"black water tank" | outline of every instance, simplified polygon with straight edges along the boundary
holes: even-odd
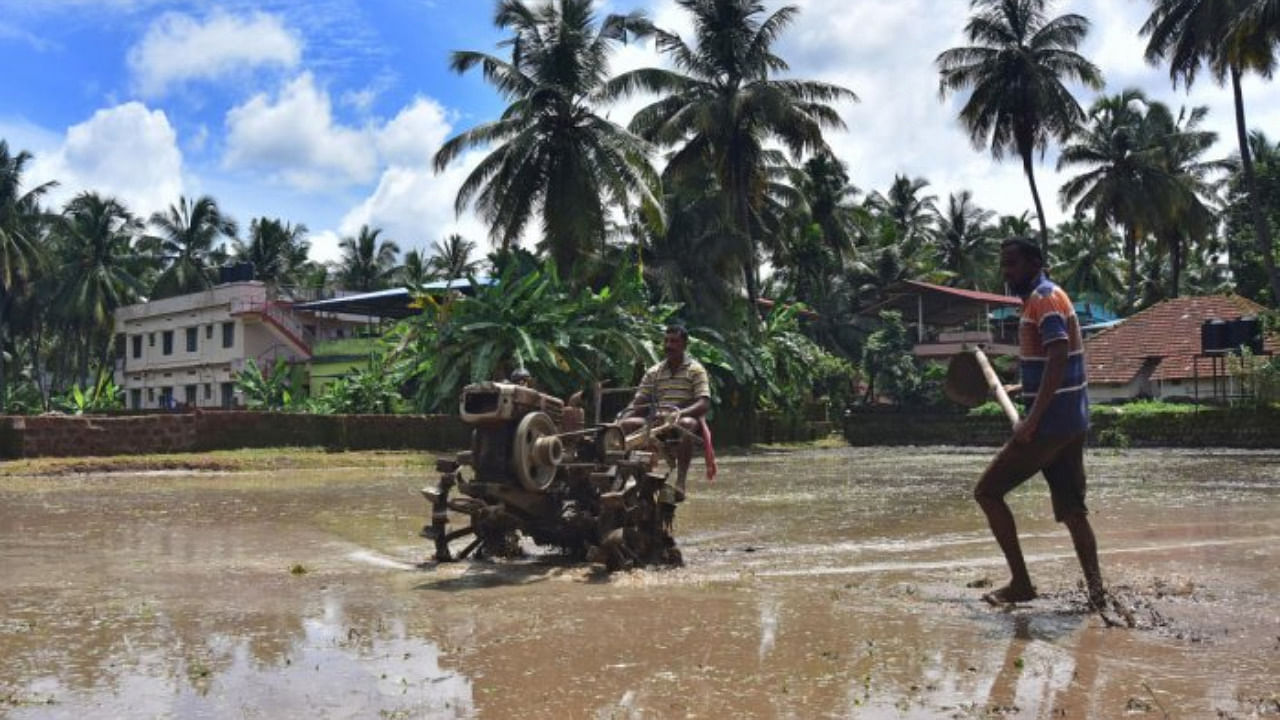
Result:
[[[1255,354],[1261,353],[1263,349],[1263,341],[1261,324],[1257,316],[1245,316],[1232,321],[1228,325],[1228,347],[1233,352],[1239,353],[1241,347],[1245,347]]]
[[[1228,324],[1223,320],[1216,318],[1210,318],[1203,322],[1201,330],[1201,354],[1220,354],[1226,352],[1228,347]]]

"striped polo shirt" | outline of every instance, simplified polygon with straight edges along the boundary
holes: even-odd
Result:
[[[1066,342],[1068,350],[1067,367],[1060,387],[1056,392],[1038,427],[1038,434],[1048,436],[1074,434],[1089,428],[1089,415],[1083,343],[1079,322],[1068,294],[1041,273],[1034,282],[1034,289],[1024,300],[1020,323],[1020,367],[1022,382],[1022,399],[1029,409],[1038,393],[1047,361],[1047,345],[1056,342]]]
[[[652,405],[656,393],[657,406],[672,405],[681,408],[688,406],[696,399],[702,397],[711,397],[707,372],[699,362],[685,355],[683,363],[677,368],[673,370],[665,360],[647,370],[637,390],[636,405]]]

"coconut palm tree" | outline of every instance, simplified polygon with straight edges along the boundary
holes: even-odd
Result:
[[[1238,153],[1230,159],[1234,166],[1226,184],[1225,235],[1230,267],[1238,292],[1252,298],[1264,297],[1269,288],[1269,278],[1259,257],[1255,237],[1251,198]],[[1273,232],[1280,231],[1280,142],[1274,142],[1261,131],[1255,131],[1250,134],[1249,144],[1255,175],[1253,186],[1264,200],[1264,213]]]
[[[1088,124],[1079,127],[1073,141],[1064,147],[1058,161],[1058,170],[1082,166],[1086,171],[1069,179],[1060,189],[1060,201],[1064,208],[1072,207],[1077,215],[1090,211],[1099,227],[1114,224],[1122,229],[1124,240],[1124,257],[1128,267],[1129,279],[1126,306],[1132,307],[1136,299],[1138,276],[1137,252],[1140,241],[1159,222],[1164,207],[1172,202],[1176,191],[1160,163],[1144,123],[1150,102],[1140,90],[1130,89],[1116,95],[1099,98],[1090,109]]]
[[[33,156],[25,150],[11,155],[7,142],[0,139],[0,295],[21,284],[39,269],[42,258],[37,238],[32,237],[30,219],[39,213],[38,204],[41,197],[56,186],[56,182],[48,182],[23,191],[22,175]]]
[[[1114,309],[1122,297],[1122,289],[1126,287],[1118,262],[1119,240],[1110,227],[1102,226],[1077,214],[1073,219],[1058,225],[1054,230],[1056,260],[1050,271],[1055,280],[1074,297],[1089,295],[1104,301],[1104,305]]]
[[[934,238],[937,247],[938,267],[952,274],[948,284],[971,289],[991,289],[989,280],[993,277],[998,246],[994,241],[990,224],[996,213],[975,205],[970,190],[964,190],[957,194],[951,194],[948,199],[947,211],[937,214]]]
[[[973,90],[958,114],[976,149],[989,148],[997,161],[1010,152],[1020,156],[1038,215],[1042,248],[1048,253],[1048,228],[1033,169],[1033,157],[1038,150],[1042,156],[1051,141],[1063,142],[1084,117],[1084,113],[1065,83],[1073,80],[1097,90],[1104,84],[1099,69],[1075,51],[1086,36],[1091,23],[1084,17],[1073,13],[1049,19],[1045,0],[970,0],[973,11],[964,31],[971,45],[946,50],[935,59],[941,75],[939,90],[942,97],[965,90]]]
[[[212,197],[205,195],[191,201],[184,196],[165,212],[155,212],[150,219],[150,224],[159,230],[160,236],[148,244],[155,247],[165,265],[152,290],[152,298],[156,299],[200,291],[213,286],[213,270],[220,247],[214,245],[221,238],[234,238],[237,231],[237,223],[222,214],[216,202]]]
[[[371,228],[367,225],[363,225],[356,236],[343,238],[339,244],[342,254],[337,273],[341,285],[347,290],[370,291],[385,288],[398,269],[396,261],[400,251],[399,246],[392,240],[379,240],[382,228]]]
[[[830,153],[818,153],[805,162],[802,172],[796,174],[794,184],[807,203],[811,220],[821,228],[823,238],[827,247],[842,257],[852,252],[853,234],[851,230],[851,217],[855,210],[853,202],[860,192],[858,188],[849,183],[849,176],[844,163]]]
[[[279,285],[296,285],[300,280],[300,274],[308,259],[310,244],[305,238],[309,229],[303,224],[296,225],[272,218],[260,217],[250,221],[248,242],[232,241],[233,255],[236,260],[253,263],[254,278]]]
[[[774,44],[800,11],[789,4],[768,15],[759,0],[677,0],[677,4],[692,16],[695,42],[691,45],[675,33],[654,28],[657,48],[673,60],[677,70],[650,68],[623,73],[608,84],[605,95],[616,98],[637,91],[648,91],[663,97],[637,112],[629,127],[640,136],[663,147],[674,147],[665,176],[683,174],[715,190],[723,226],[733,243],[725,247],[745,284],[751,309],[758,298],[759,231],[770,165],[766,147],[771,141],[782,145],[796,160],[808,153],[829,152],[822,130],[845,127],[832,103],[858,99],[849,89],[823,82],[777,78],[789,66],[774,51]]]
[[[1164,212],[1158,215],[1153,230],[1156,240],[1169,257],[1169,297],[1179,297],[1180,282],[1190,249],[1202,245],[1211,239],[1218,224],[1216,201],[1218,185],[1214,177],[1232,167],[1228,160],[1205,160],[1201,158],[1217,141],[1217,133],[1199,129],[1209,110],[1204,106],[1180,110],[1176,118],[1164,103],[1153,103],[1146,117],[1146,132],[1161,169],[1168,179],[1172,193],[1171,201],[1162,206]]]
[[[69,201],[55,230],[58,264],[55,273],[57,280],[51,299],[62,324],[76,331],[79,348],[79,380],[88,383],[90,360],[105,362],[109,357],[116,308],[138,301],[146,292],[138,276],[148,258],[134,251],[134,240],[144,231],[144,224],[115,199],[84,191]]]
[[[499,119],[474,127],[445,142],[434,158],[435,169],[440,172],[468,148],[497,145],[462,182],[455,203],[459,213],[474,201],[493,238],[503,250],[518,242],[530,220],[540,213],[543,237],[540,247],[547,249],[560,267],[569,272],[579,254],[602,243],[610,203],[625,207],[633,196],[652,202],[658,179],[648,161],[649,145],[596,112],[608,74],[609,51],[632,33],[646,32],[648,25],[641,14],[610,15],[598,24],[591,0],[551,0],[534,5],[518,0],[499,0],[494,23],[513,34],[501,44],[512,51],[508,60],[476,51],[454,51],[450,68],[461,74],[478,67],[509,104]]]
[[[6,358],[19,309],[16,301],[32,279],[39,275],[45,263],[45,255],[41,240],[41,230],[45,216],[39,205],[40,199],[57,184],[49,182],[24,190],[22,176],[32,156],[24,150],[12,155],[5,140],[0,140],[0,414],[8,409],[8,384]],[[23,308],[36,307],[35,303],[20,303]]]
[[[465,278],[475,273],[480,262],[472,257],[477,245],[455,233],[449,235],[442,241],[432,243],[432,254],[427,260],[427,270],[435,277],[442,279],[456,279]]]
[[[898,229],[897,236],[903,245],[902,251],[903,257],[912,257],[921,246],[927,241],[934,231],[934,222],[938,216],[937,197],[931,194],[923,194],[930,183],[923,177],[909,178],[904,175],[896,175],[886,195],[875,191],[867,200],[867,208],[889,220]]]
[[[1207,67],[1220,85],[1229,79],[1233,92],[1238,146],[1250,205],[1257,253],[1261,256],[1268,278],[1273,302],[1280,303],[1280,276],[1275,261],[1270,230],[1266,218],[1263,199],[1258,191],[1250,152],[1241,79],[1246,72],[1254,71],[1268,78],[1276,68],[1276,46],[1280,33],[1274,0],[1152,0],[1153,10],[1141,29],[1142,36],[1150,36],[1144,57],[1152,64],[1167,63],[1175,86],[1180,79],[1189,89],[1202,65]]]
[[[399,272],[399,281],[411,289],[420,286],[430,281],[433,276],[421,251],[417,250],[412,250],[405,253]]]

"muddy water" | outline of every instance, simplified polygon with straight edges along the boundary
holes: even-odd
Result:
[[[972,585],[1004,581],[1002,561],[969,494],[986,453],[857,449],[729,458],[714,485],[698,484],[676,521],[687,567],[607,576],[540,556],[513,563],[415,566],[429,551],[415,535],[427,512],[416,490],[426,478],[347,468],[279,474],[115,475],[0,479],[0,716],[19,718],[174,717],[709,718],[1280,717],[1280,455],[1173,452],[1092,453],[1089,499],[1107,578],[1135,619],[1136,628],[1110,628],[1084,611],[1067,534],[1052,522],[1046,488],[1036,479],[1011,497],[1040,599],[1010,611],[988,608]]]

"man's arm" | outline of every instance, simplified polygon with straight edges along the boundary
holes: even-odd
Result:
[[[638,414],[647,414],[648,409],[651,402],[650,391],[653,382],[647,372],[643,377],[630,403],[618,414],[617,419],[621,419]]]
[[[1047,361],[1039,388],[1028,415],[1015,427],[1014,438],[1021,442],[1028,442],[1033,438],[1040,422],[1052,401],[1056,392],[1061,386],[1067,366],[1069,344],[1065,337],[1051,341],[1045,347]]]
[[[695,364],[690,373],[691,391],[695,399],[692,404],[680,409],[679,415],[683,417],[700,418],[706,415],[711,408],[710,399],[710,387],[709,378],[704,368],[699,364]]]
[[[710,401],[708,397],[704,396],[697,398],[694,403],[678,410],[678,416],[683,417],[700,418],[706,415],[710,408]]]

